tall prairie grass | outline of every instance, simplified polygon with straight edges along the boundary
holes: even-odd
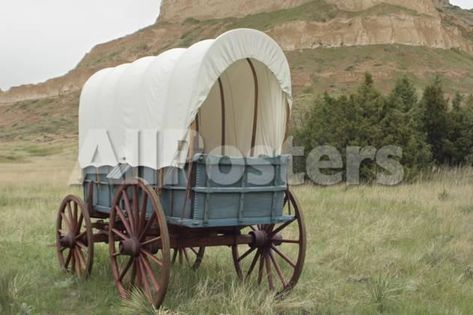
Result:
[[[173,267],[171,281],[163,307],[156,311],[145,302],[138,291],[128,301],[119,300],[111,275],[106,245],[98,245],[92,277],[86,281],[80,281],[59,271],[54,250],[54,224],[57,208],[63,196],[69,193],[81,194],[80,188],[68,186],[73,166],[71,155],[63,154],[37,158],[21,163],[0,163],[0,314],[341,314],[471,314],[473,309],[473,169],[440,170],[413,183],[393,187],[373,186],[338,186],[325,188],[306,185],[293,188],[303,207],[306,222],[308,245],[304,271],[296,288],[283,300],[275,298],[266,288],[238,282],[232,264],[230,248],[222,247],[207,250],[201,268],[196,272],[180,266]]]

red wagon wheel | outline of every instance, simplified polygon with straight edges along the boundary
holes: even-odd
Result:
[[[195,270],[199,268],[203,258],[205,251],[205,247],[190,247],[186,248],[173,248],[172,262],[173,264],[178,263],[181,265],[187,264],[190,267]]]
[[[170,275],[170,243],[166,219],[157,194],[143,180],[139,179],[133,184],[125,184],[119,188],[112,203],[109,226],[109,247],[112,271],[117,288],[121,297],[127,298],[132,288],[138,288],[144,293],[150,303],[157,307],[161,305],[166,293]]]
[[[65,271],[70,272],[81,278],[87,278],[92,270],[94,246],[93,241],[93,232],[89,214],[86,207],[79,197],[71,195],[67,195],[63,200],[59,208],[56,223],[56,244],[57,254],[60,266]]]
[[[244,280],[255,279],[259,285],[263,280],[268,282],[269,288],[276,291],[279,294],[286,292],[295,286],[301,274],[305,258],[306,242],[305,224],[299,204],[293,194],[288,190],[285,198],[284,213],[293,215],[294,219],[280,224],[258,225],[249,227],[249,233],[253,235],[255,242],[248,248],[247,244],[239,247],[245,247],[241,254],[237,245],[232,246],[232,254],[236,271],[239,278]]]

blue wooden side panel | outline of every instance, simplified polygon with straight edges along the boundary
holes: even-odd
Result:
[[[192,184],[188,186],[189,163],[184,169],[170,168],[164,170],[163,182],[156,171],[148,168],[138,168],[130,169],[124,176],[132,178],[137,176],[143,178],[151,185],[161,191],[160,197],[168,222],[172,224],[197,227],[238,226],[254,224],[267,224],[287,221],[293,218],[282,214],[285,192],[287,185],[287,170],[289,159],[288,155],[273,157],[243,158],[231,158],[198,154],[194,156],[191,176]],[[108,167],[90,168],[85,170],[84,195],[87,200],[88,183],[92,181],[94,186],[93,199],[94,209],[104,213],[109,213],[114,195],[120,184],[120,180],[113,180],[106,178],[112,169]]]

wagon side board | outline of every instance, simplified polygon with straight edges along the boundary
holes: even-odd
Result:
[[[143,167],[135,168],[129,168],[120,179],[111,179],[108,175],[115,172],[112,167],[90,168],[84,170],[84,200],[90,200],[92,217],[102,218],[108,215],[113,199],[118,188],[125,178],[133,178],[140,177],[146,180],[159,194],[168,224],[193,228],[239,226],[245,226],[259,224],[275,224],[291,220],[293,216],[283,214],[284,195],[287,188],[287,167],[289,159],[288,154],[274,157],[248,158],[226,158],[196,154],[193,159],[192,172],[189,172],[190,163],[183,169],[174,168],[164,170],[164,176],[159,176],[158,171]],[[230,172],[238,174],[231,182],[219,183],[218,179]],[[188,185],[187,174],[191,174],[191,185]]]

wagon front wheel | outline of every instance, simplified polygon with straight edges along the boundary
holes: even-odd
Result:
[[[81,278],[85,278],[89,276],[92,270],[94,246],[93,241],[93,232],[90,217],[86,207],[79,197],[72,195],[68,195],[63,200],[59,208],[56,223],[56,245],[57,255],[61,269],[67,272],[70,272]]]
[[[250,246],[246,245],[236,245],[232,246],[232,253],[234,264],[238,277],[243,280],[252,280],[258,283],[267,282],[269,289],[277,292],[277,294],[282,294],[288,291],[294,287],[298,281],[303,267],[305,257],[306,245],[306,236],[304,219],[298,202],[293,194],[287,190],[284,205],[284,214],[288,215],[293,218],[279,224],[257,225],[247,227],[248,233],[252,235],[254,241]]]
[[[150,303],[156,307],[160,306],[165,297],[170,275],[170,243],[166,220],[163,210],[156,193],[142,180],[137,180],[136,183],[122,185],[116,193],[110,213],[109,230],[109,247],[112,271],[115,283],[122,298],[128,298],[132,289],[138,289],[142,291]]]

